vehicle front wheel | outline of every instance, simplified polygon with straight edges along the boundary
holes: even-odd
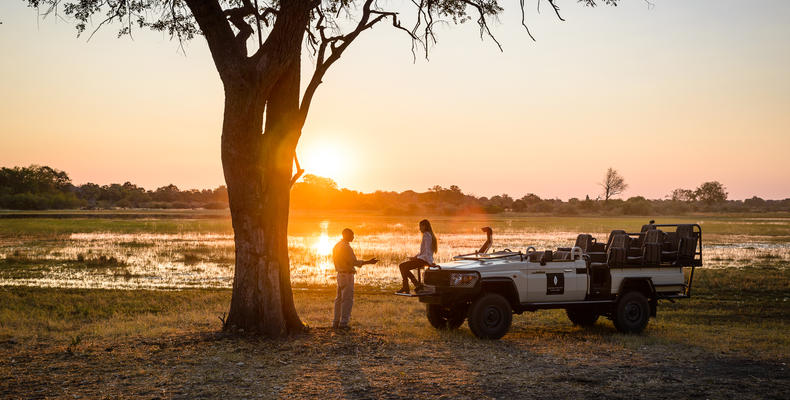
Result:
[[[446,307],[435,304],[426,304],[426,311],[427,319],[434,328],[439,329],[449,329],[451,330],[459,328],[463,323],[466,317],[464,308],[460,306]]]
[[[588,327],[593,326],[598,319],[599,315],[595,310],[590,307],[581,307],[579,308],[570,308],[566,309],[566,313],[568,317],[573,324],[577,326]]]
[[[507,333],[510,327],[512,320],[512,310],[510,304],[503,296],[493,293],[487,293],[482,296],[473,302],[469,310],[468,321],[470,329],[475,336],[482,339],[499,339]]]
[[[617,330],[623,333],[641,333],[647,326],[650,314],[650,310],[648,300],[641,292],[632,291],[623,295],[618,301],[615,307],[615,311],[612,320]]]

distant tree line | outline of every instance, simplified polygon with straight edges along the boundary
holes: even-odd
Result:
[[[292,208],[297,209],[348,209],[377,211],[392,215],[411,214],[430,214],[459,215],[471,213],[486,213],[519,212],[560,215],[676,215],[700,212],[767,212],[790,211],[790,198],[782,200],[766,200],[756,197],[745,200],[727,200],[726,188],[719,182],[704,182],[696,190],[676,189],[664,199],[649,200],[641,196],[632,197],[625,200],[611,198],[627,187],[616,171],[608,169],[600,198],[592,199],[587,195],[584,199],[572,198],[567,201],[556,199],[544,199],[534,194],[528,194],[516,200],[506,193],[490,197],[479,197],[463,193],[459,187],[454,185],[449,187],[433,186],[425,192],[406,191],[402,192],[377,191],[372,193],[365,193],[339,188],[333,180],[308,174],[292,188]],[[682,191],[684,197],[675,196]]]
[[[224,185],[212,190],[181,190],[173,184],[150,191],[131,183],[101,185],[90,183],[77,186],[73,185],[67,173],[45,166],[32,165],[28,167],[0,168],[0,209],[27,210],[66,209],[84,208],[89,209],[124,208],[153,208],[157,209],[174,208],[178,209],[195,208],[218,209],[228,208],[227,191]]]
[[[292,187],[291,209],[374,211],[394,215],[423,215],[428,214],[459,215],[477,213],[491,213],[515,212],[560,215],[676,215],[699,212],[790,212],[790,198],[782,200],[766,200],[756,197],[745,200],[728,200],[726,188],[717,181],[703,183],[695,189],[675,189],[663,199],[647,199],[641,196],[631,197],[625,200],[611,198],[625,187],[624,179],[610,169],[602,186],[601,196],[591,199],[588,195],[584,199],[572,198],[566,201],[558,199],[544,199],[532,193],[516,199],[507,194],[496,195],[491,197],[479,197],[465,193],[457,186],[444,187],[436,185],[423,192],[409,190],[401,192],[381,191],[366,193],[340,188],[332,179],[308,174]],[[224,209],[229,205],[225,185],[212,190],[181,190],[173,184],[152,190],[147,190],[131,183],[100,185],[89,183],[75,186],[66,173],[46,166],[32,166],[28,167],[0,168],[0,208],[17,210],[139,208],[165,209]],[[606,200],[606,181],[616,183],[608,187],[609,200]]]

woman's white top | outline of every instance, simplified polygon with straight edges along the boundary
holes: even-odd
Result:
[[[428,232],[423,232],[422,242],[420,248],[420,253],[415,257],[422,260],[432,265],[434,261],[433,257],[432,242],[432,235]]]

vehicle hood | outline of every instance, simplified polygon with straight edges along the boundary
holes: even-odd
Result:
[[[521,261],[517,259],[512,260],[458,260],[439,264],[442,270],[469,271],[488,271],[511,270],[515,268],[523,268],[528,264],[527,261]]]

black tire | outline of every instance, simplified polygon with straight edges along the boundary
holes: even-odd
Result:
[[[470,329],[475,336],[482,339],[499,339],[507,333],[510,327],[512,320],[512,309],[509,303],[503,296],[493,293],[487,293],[475,300],[470,307],[468,317],[468,321]]]
[[[580,307],[576,308],[570,308],[566,309],[566,313],[568,317],[573,324],[577,326],[588,327],[593,326],[599,318],[599,314],[591,307]]]
[[[466,317],[464,308],[462,306],[444,307],[440,305],[432,304],[426,304],[426,313],[428,320],[433,327],[437,329],[446,329],[453,330],[459,328],[463,323]]]
[[[647,326],[650,315],[650,309],[647,297],[643,293],[632,291],[623,295],[618,301],[615,307],[614,314],[612,320],[617,330],[623,333],[641,333]]]

